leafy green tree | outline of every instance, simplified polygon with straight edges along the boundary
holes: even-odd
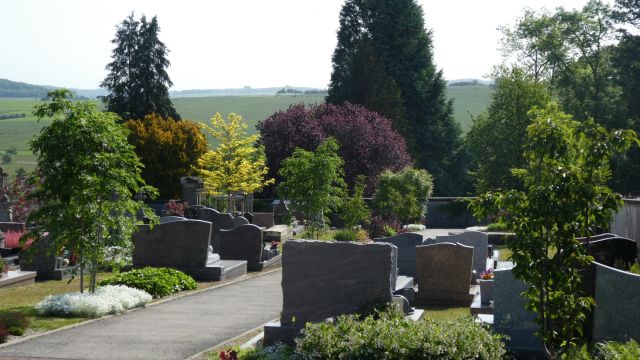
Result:
[[[167,58],[168,48],[158,39],[159,27],[155,15],[149,23],[144,15],[138,22],[133,13],[120,24],[116,26],[116,36],[111,42],[116,45],[112,52],[113,61],[106,66],[108,74],[100,86],[106,88],[110,93],[102,99],[106,105],[107,110],[115,113],[125,120],[134,119],[141,119],[150,114],[155,113],[164,118],[180,119],[169,97],[168,88],[173,85],[166,70],[170,64]]]
[[[509,69],[502,67],[495,72],[495,91],[491,94],[492,99],[487,111],[474,118],[471,129],[467,135],[467,142],[469,150],[474,158],[472,166],[476,189],[478,193],[499,189],[507,190],[521,188],[521,181],[511,173],[510,169],[524,166],[525,160],[522,155],[526,141],[527,127],[533,122],[529,112],[534,106],[543,107],[550,99],[547,89],[543,84],[535,80],[535,75],[528,75],[523,69],[516,67]]]
[[[380,175],[376,190],[373,197],[373,202],[376,208],[386,217],[394,217],[400,220],[406,224],[412,221],[421,220],[426,214],[428,200],[432,194],[434,185],[432,177],[425,169],[415,169],[408,167],[396,173],[388,170]]]
[[[83,270],[89,265],[91,272],[90,290],[94,291],[97,265],[107,260],[107,250],[119,249],[126,253],[131,251],[130,237],[135,228],[135,217],[130,216],[141,211],[147,216],[153,217],[153,212],[141,202],[132,200],[132,195],[142,191],[154,195],[155,189],[145,186],[141,176],[141,164],[133,149],[127,142],[127,134],[124,128],[117,124],[118,116],[112,113],[97,111],[94,105],[88,102],[72,102],[67,99],[71,94],[67,89],[50,91],[51,102],[38,106],[34,113],[39,118],[53,118],[52,123],[41,131],[31,142],[31,148],[37,157],[38,163],[29,180],[38,186],[31,196],[39,200],[42,205],[29,213],[28,222],[40,224],[23,236],[22,241],[32,238],[40,240],[47,235],[51,241],[51,252],[58,254],[65,247],[78,255],[81,268],[81,291],[83,291]]]
[[[229,209],[231,205],[231,195],[235,193],[250,194],[274,182],[274,179],[264,179],[268,172],[263,146],[255,146],[260,135],[247,136],[246,132],[247,124],[243,121],[241,116],[234,113],[229,114],[227,122],[218,112],[211,120],[212,126],[202,125],[203,129],[219,142],[219,146],[204,153],[197,161],[198,171],[202,175],[206,191],[212,195],[226,195],[229,200]]]
[[[346,0],[340,14],[340,28],[338,32],[338,42],[332,58],[333,68],[327,101],[338,105],[346,101],[367,105],[393,120],[395,129],[405,138],[417,167],[427,169],[436,179],[436,194],[453,194],[461,192],[463,171],[459,171],[460,165],[457,155],[462,146],[460,126],[453,120],[453,102],[446,97],[446,84],[441,71],[437,70],[433,62],[431,34],[426,31],[421,6],[414,0]]]
[[[284,180],[279,185],[279,193],[281,197],[291,200],[292,209],[305,214],[306,221],[305,225],[311,237],[318,238],[320,234],[327,226],[327,214],[339,207],[344,191],[343,168],[343,161],[338,155],[338,144],[334,138],[329,137],[312,152],[298,148],[294,152],[292,156],[284,160],[280,169],[280,174]]]
[[[171,118],[165,119],[156,114],[150,114],[139,120],[135,119],[126,121],[123,126],[129,130],[128,139],[129,143],[134,145],[136,153],[144,165],[142,176],[146,183],[157,188],[162,199],[174,199],[181,197],[181,187],[179,183],[181,177],[195,174],[194,168],[197,164],[197,160],[207,151],[207,142],[200,130],[199,124],[189,120],[177,121]]]
[[[499,220],[515,231],[517,240],[508,243],[515,266],[513,272],[516,277],[531,286],[524,293],[528,309],[537,313],[537,321],[540,326],[538,334],[544,343],[547,357],[555,359],[575,348],[582,335],[582,328],[588,312],[594,304],[593,299],[585,295],[581,286],[581,270],[593,261],[586,248],[575,238],[591,236],[599,227],[607,227],[614,213],[622,204],[621,196],[605,186],[611,175],[608,163],[614,154],[626,151],[632,144],[638,141],[633,131],[608,131],[591,120],[576,123],[571,116],[560,111],[558,104],[552,103],[543,109],[531,110],[534,120],[528,129],[525,151],[526,164],[524,168],[512,170],[523,181],[524,189],[484,194],[474,201],[473,206],[477,215],[498,214]]]
[[[343,202],[341,209],[341,217],[344,222],[345,226],[351,230],[353,230],[359,225],[368,225],[370,222],[371,213],[369,208],[364,200],[365,182],[365,176],[359,175],[356,179],[353,189],[353,194]]]

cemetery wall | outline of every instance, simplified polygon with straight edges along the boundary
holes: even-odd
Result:
[[[468,201],[472,199],[467,197],[432,197],[428,202],[427,207],[426,226],[432,228],[464,228],[478,225],[479,223],[473,216],[472,212],[468,209],[467,210]]]

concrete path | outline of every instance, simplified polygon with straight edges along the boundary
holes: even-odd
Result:
[[[59,331],[0,348],[0,359],[184,359],[259,326],[279,316],[282,308],[281,270],[187,296],[126,314]]]

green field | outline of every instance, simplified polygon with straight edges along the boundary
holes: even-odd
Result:
[[[183,118],[198,121],[208,121],[217,111],[225,117],[232,112],[242,115],[249,125],[248,133],[256,133],[255,126],[257,122],[265,119],[278,110],[285,110],[292,104],[304,103],[309,104],[316,104],[324,101],[324,95],[268,96],[226,96],[204,97],[185,97],[172,99],[177,111]],[[35,166],[35,158],[29,150],[29,140],[45,126],[49,124],[49,120],[38,121],[34,116],[28,116],[24,118],[0,120],[0,154],[14,146],[18,151],[18,155],[14,155],[11,163],[2,165],[7,172],[12,175],[21,167],[30,172]],[[471,119],[469,114],[476,115],[485,109],[490,100],[491,87],[478,85],[476,86],[449,86],[448,91],[448,96],[454,99],[454,117],[462,126],[463,132],[467,132],[470,126]],[[41,100],[16,98],[0,98],[0,115],[22,113],[31,114],[35,105],[43,104]]]

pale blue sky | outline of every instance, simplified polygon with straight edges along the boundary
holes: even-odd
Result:
[[[137,17],[144,14],[150,17],[157,15],[161,29],[160,38],[170,49],[169,59],[172,64],[168,71],[176,90],[203,88],[291,86],[327,87],[331,72],[331,56],[336,43],[339,12],[344,0],[190,0],[181,2],[161,0],[120,0],[102,1],[80,0],[0,0],[0,78],[31,83],[89,89],[97,88],[106,74],[104,68],[109,61],[116,25],[134,10]],[[523,7],[537,8],[563,6],[567,8],[582,7],[586,0],[484,0],[419,0],[424,8],[426,27],[433,31],[435,61],[447,79],[479,78],[488,73],[492,66],[500,62],[498,26],[515,22]]]

